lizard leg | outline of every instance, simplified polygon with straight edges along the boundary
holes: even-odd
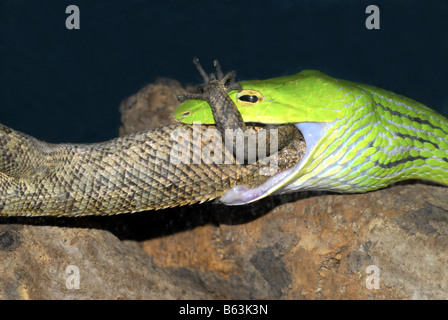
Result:
[[[232,71],[224,75],[218,60],[213,61],[216,69],[216,75],[212,73],[208,76],[200,64],[199,59],[195,58],[193,62],[205,82],[197,87],[199,93],[186,94],[178,97],[181,102],[192,99],[198,99],[208,101],[212,110],[216,126],[220,132],[226,147],[240,163],[249,161],[256,161],[259,157],[254,155],[258,155],[260,148],[260,143],[265,143],[263,155],[268,155],[282,149],[291,142],[292,137],[298,134],[297,129],[292,125],[273,126],[273,127],[268,126],[261,131],[256,132],[246,125],[237,107],[227,93],[233,90],[241,90],[241,86],[235,81],[236,77],[236,73]]]

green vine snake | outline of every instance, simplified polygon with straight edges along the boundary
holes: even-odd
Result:
[[[277,174],[258,187],[250,188],[243,185],[237,186],[227,192],[221,199],[223,203],[230,205],[239,205],[249,203],[270,195],[305,190],[320,190],[353,193],[377,190],[403,180],[414,179],[423,180],[443,185],[448,185],[448,119],[421,103],[398,94],[372,86],[333,78],[316,70],[305,70],[295,75],[263,80],[239,82],[240,89],[227,92],[245,122],[272,124],[292,123],[302,132],[306,143],[306,152],[304,157],[292,167]],[[215,124],[212,112],[207,101],[192,99],[180,105],[175,114],[177,120],[186,123],[197,121],[206,124]]]

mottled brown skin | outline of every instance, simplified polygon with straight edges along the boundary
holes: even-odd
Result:
[[[180,103],[190,99],[199,99],[207,101],[211,107],[217,128],[221,133],[224,136],[226,128],[234,130],[239,129],[246,130],[247,128],[240,113],[233,102],[230,98],[227,93],[233,90],[240,90],[240,86],[235,81],[235,74],[231,72],[221,79],[216,79],[213,74],[208,78],[204,79],[205,83],[197,87],[200,93],[183,95],[179,97]]]
[[[181,102],[192,99],[198,99],[207,101],[211,108],[217,129],[219,130],[225,143],[226,130],[231,130],[231,132],[239,132],[244,133],[244,149],[242,153],[246,162],[248,160],[249,148],[249,141],[259,141],[258,134],[252,130],[247,130],[248,128],[236,106],[227,93],[233,90],[241,90],[241,86],[235,81],[236,75],[233,71],[223,75],[219,62],[215,59],[214,64],[218,73],[207,76],[199,61],[196,57],[193,62],[204,80],[203,84],[197,86],[199,93],[187,94],[178,97]],[[267,127],[263,133],[266,137],[260,141],[265,141],[265,149],[268,155],[271,148],[271,143],[276,144],[272,148],[277,151],[281,149],[291,142],[291,138],[297,130],[293,124],[282,125],[280,132],[277,132],[280,126]],[[231,144],[227,142],[226,146],[233,155],[237,155],[237,143],[236,136],[233,135]],[[271,140],[271,133],[279,138],[277,141]],[[258,146],[253,146],[256,151]]]
[[[206,131],[214,126],[202,126],[198,129],[189,125],[177,124],[114,139],[103,143],[87,144],[48,144],[0,124],[0,215],[8,216],[29,215],[34,216],[53,215],[58,216],[107,215],[160,209],[213,200],[221,196],[228,190],[238,184],[257,186],[269,177],[260,174],[262,168],[271,165],[258,162],[250,165],[202,163],[194,164],[192,159],[200,159],[202,150],[211,142],[201,142],[200,149],[195,149],[193,143]],[[304,153],[304,144],[297,135],[296,140],[303,147],[300,152],[293,144],[279,152],[279,169],[270,175],[285,169],[297,162]],[[189,136],[189,140],[173,140],[173,133],[176,129]],[[189,154],[190,163],[178,163],[176,155]],[[219,152],[223,153],[222,159],[229,157],[228,150],[221,148]],[[178,153],[171,152],[176,146]]]
[[[241,129],[246,127],[236,107],[227,95],[227,91],[234,87],[234,75],[219,76],[219,81],[213,77],[201,86],[202,94],[210,99],[218,126],[194,126],[183,124],[171,125],[94,144],[49,144],[0,124],[0,216],[48,216],[108,215],[149,210],[155,210],[213,200],[221,196],[232,187],[242,184],[250,188],[261,184],[269,177],[295,164],[305,154],[305,144],[299,132],[292,126],[278,126],[282,149],[268,156],[268,160],[278,161],[278,168],[265,159],[249,164],[242,164],[235,160],[233,150],[227,150],[222,144],[214,144],[214,154],[221,154],[222,162],[207,161],[204,152],[211,143],[202,139],[207,130]],[[232,163],[224,163],[224,159],[232,159]],[[260,127],[253,127],[255,131],[265,130]]]

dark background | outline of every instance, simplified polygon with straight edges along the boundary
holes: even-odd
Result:
[[[192,57],[198,56],[207,69],[212,72],[212,59],[219,58],[224,70],[236,69],[239,80],[263,79],[296,73],[304,69],[318,69],[334,77],[375,85],[397,92],[423,103],[448,116],[448,0],[421,1],[405,0],[371,1],[351,0],[329,1],[313,0],[204,1],[84,0],[0,0],[0,122],[13,128],[51,142],[89,142],[105,140],[117,136],[120,119],[118,108],[120,102],[159,76],[175,78],[185,84],[198,84],[201,80],[192,63]],[[381,30],[366,30],[366,7],[371,4],[380,6]],[[67,30],[65,8],[72,3],[80,8],[81,30]]]

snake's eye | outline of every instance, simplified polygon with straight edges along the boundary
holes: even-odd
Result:
[[[240,91],[237,95],[238,102],[242,105],[249,106],[257,105],[257,104],[261,103],[265,100],[264,99],[263,95],[259,92],[255,90],[250,89],[247,89]]]
[[[258,97],[254,95],[244,95],[239,97],[239,100],[248,102],[252,103],[256,103],[258,101]]]

